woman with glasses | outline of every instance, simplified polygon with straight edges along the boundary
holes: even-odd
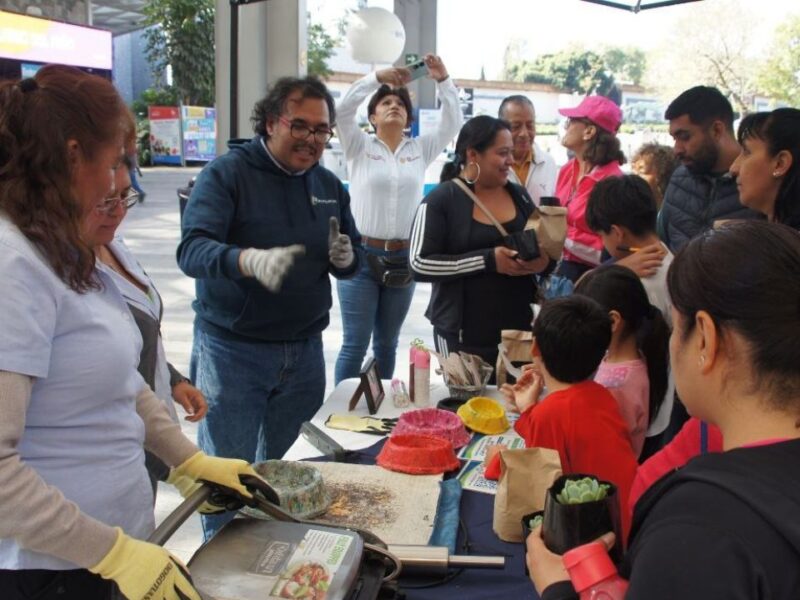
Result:
[[[92,242],[101,230],[132,117],[110,81],[67,67],[48,64],[32,78],[0,83],[0,310],[0,555],[0,596],[5,600],[107,600],[120,592],[127,598],[200,599],[181,566],[164,548],[144,542],[154,529],[153,500],[144,460],[144,446],[190,481],[207,479],[247,493],[237,476],[256,473],[244,462],[209,458],[185,437],[137,371],[141,339],[127,305],[107,271],[97,268]]]
[[[440,57],[429,54],[423,58],[429,77],[435,81],[442,106],[440,123],[434,130],[417,137],[408,137],[405,132],[413,120],[413,109],[407,85],[412,78],[409,68],[392,68],[376,71],[355,82],[342,100],[338,108],[337,130],[347,161],[353,215],[362,237],[362,243],[367,259],[355,277],[337,282],[344,332],[344,340],[336,363],[335,376],[336,383],[346,378],[357,377],[371,338],[373,351],[382,378],[392,378],[399,333],[414,294],[414,285],[408,272],[409,235],[415,211],[423,196],[425,171],[458,132],[462,119],[457,89]],[[374,134],[370,135],[359,129],[356,111],[369,96],[367,112]]]
[[[103,202],[98,210],[102,219],[91,242],[95,253],[99,261],[98,266],[108,274],[120,290],[140,331],[143,340],[138,369],[147,384],[164,403],[172,419],[178,423],[178,416],[173,403],[179,403],[187,413],[186,421],[197,422],[205,416],[207,405],[203,395],[191,382],[166,360],[160,329],[163,312],[162,301],[153,281],[137,261],[120,236],[116,235],[117,229],[127,214],[128,209],[136,205],[140,195],[132,189],[129,156],[122,158],[122,167],[115,169],[115,188]],[[145,450],[145,460],[155,501],[158,481],[166,481],[169,474],[169,467],[151,452]]]
[[[585,213],[589,195],[597,182],[609,176],[619,176],[623,174],[619,166],[625,162],[616,133],[621,123],[622,113],[618,106],[608,99],[600,96],[588,96],[576,107],[568,109],[559,109],[559,113],[567,118],[565,131],[560,143],[575,155],[561,169],[557,178],[556,191],[562,206],[567,207],[567,232],[562,258],[551,281],[551,296],[570,292],[573,285],[584,272],[600,264],[603,245],[600,236],[590,230],[586,222]]]

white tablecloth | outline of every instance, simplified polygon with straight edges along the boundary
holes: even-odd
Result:
[[[311,422],[348,450],[357,450],[369,447],[379,441],[380,436],[327,428],[324,423],[331,414],[348,414],[349,401],[360,382],[358,378],[344,380],[339,383],[314,416]],[[395,408],[391,396],[390,380],[381,380],[386,395],[377,413],[372,416],[387,418],[398,417],[404,412],[417,409],[413,404],[405,408]],[[284,460],[298,460],[321,456],[320,452],[301,436],[300,436],[285,454]],[[430,406],[435,407],[437,402],[449,396],[448,388],[439,380],[431,383]],[[351,414],[362,416],[369,416],[366,400],[362,397]],[[502,401],[502,396],[494,386],[489,386],[485,395]]]

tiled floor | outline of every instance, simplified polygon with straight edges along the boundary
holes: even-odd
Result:
[[[176,263],[175,252],[179,237],[179,208],[176,191],[199,169],[159,168],[145,170],[141,183],[147,193],[146,201],[131,209],[121,229],[127,243],[145,269],[155,281],[164,303],[164,316],[162,330],[168,359],[180,370],[187,374],[192,335],[193,312],[190,305],[194,295],[194,283],[179,270]],[[400,339],[396,374],[408,373],[408,354],[405,350],[413,339],[418,337],[432,344],[432,328],[423,315],[430,295],[430,285],[419,283]],[[328,392],[333,388],[333,368],[342,339],[342,328],[335,286],[330,325],[323,334]],[[183,560],[188,560],[202,541],[199,517],[194,515],[165,545]],[[180,503],[181,499],[175,488],[161,483],[156,504],[156,521],[160,521]],[[184,421],[183,429],[192,439],[196,439],[197,426]]]

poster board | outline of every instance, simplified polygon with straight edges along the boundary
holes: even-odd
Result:
[[[181,106],[183,154],[184,161],[202,161],[206,162],[212,160],[216,157],[216,108],[193,106]]]
[[[180,111],[178,107],[150,106],[148,110],[148,116],[150,123],[150,136],[151,158],[151,164],[182,165],[181,142],[181,128]]]

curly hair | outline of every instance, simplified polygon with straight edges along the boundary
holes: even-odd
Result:
[[[656,143],[645,143],[634,154],[631,161],[633,164],[640,160],[645,160],[649,158],[651,168],[654,174],[655,186],[654,191],[657,195],[656,199],[659,204],[665,193],[670,179],[673,173],[679,164],[672,148],[668,146]]]
[[[80,227],[85,210],[73,190],[73,169],[68,150],[69,141],[77,142],[82,156],[87,162],[114,145],[121,147],[131,134],[132,121],[130,113],[111,82],[98,76],[88,74],[75,68],[59,65],[47,65],[38,71],[34,78],[0,83],[0,207],[27,238],[39,248],[59,278],[74,291],[82,293],[98,286],[94,276],[95,255],[81,236]]]
[[[326,102],[329,113],[331,128],[335,123],[335,104],[333,98],[324,83],[316,77],[309,76],[304,78],[287,77],[279,78],[268,91],[267,95],[255,104],[251,118],[254,133],[269,138],[266,128],[268,120],[279,118],[285,111],[288,97],[299,91],[301,99],[312,98],[321,99]]]

